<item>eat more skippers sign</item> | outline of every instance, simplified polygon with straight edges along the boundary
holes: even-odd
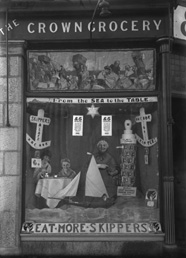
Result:
[[[29,222],[24,222],[22,228],[22,232],[20,233],[33,234],[87,234],[113,234],[142,233],[160,233],[161,231],[161,226],[159,222],[153,222],[149,223],[145,222],[139,223],[35,223],[31,221]]]

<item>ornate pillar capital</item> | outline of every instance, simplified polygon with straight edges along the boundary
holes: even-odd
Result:
[[[166,53],[170,53],[172,52],[173,38],[171,37],[161,37],[163,38],[159,38],[156,42],[158,47],[158,52],[161,54]]]

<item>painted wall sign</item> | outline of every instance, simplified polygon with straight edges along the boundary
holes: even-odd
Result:
[[[16,40],[24,39],[25,40],[31,40],[35,39],[40,40],[58,40],[81,39],[85,39],[90,38],[90,19],[73,19],[55,18],[55,19],[43,17],[38,18],[12,17],[6,25],[5,20],[1,18],[0,23],[0,36],[2,40],[6,38],[6,29],[8,25],[9,39]],[[93,23],[92,30],[92,38],[123,38],[148,37],[152,38],[162,36],[166,34],[166,28],[168,23],[166,17],[158,15],[154,16],[146,15],[141,16],[139,15],[130,15],[132,14],[119,18],[115,18],[111,19],[105,18],[102,20],[95,19]]]
[[[122,234],[131,233],[143,233],[161,232],[161,226],[159,222],[156,222],[156,227],[151,223],[145,223],[147,222],[139,223],[43,223],[25,222],[22,227],[22,233],[29,233],[44,234],[42,233],[48,234],[46,233],[53,234],[85,234],[98,234],[96,233],[103,234],[110,234],[118,233]]]
[[[179,39],[183,39],[186,40],[186,7],[181,6],[177,6],[176,10],[174,12],[174,37]]]

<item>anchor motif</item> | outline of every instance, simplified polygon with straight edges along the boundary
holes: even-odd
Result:
[[[31,123],[35,123],[37,124],[36,129],[35,142],[27,133],[26,136],[26,141],[35,149],[43,149],[49,147],[51,143],[51,141],[48,141],[42,142],[43,126],[45,125],[49,125],[51,120],[48,118],[44,117],[44,111],[43,109],[39,109],[38,111],[38,115],[36,116],[30,116],[30,121]]]
[[[157,143],[157,137],[150,139],[149,140],[148,135],[147,122],[149,122],[153,119],[152,118],[151,114],[145,114],[145,110],[144,108],[140,108],[140,116],[137,116],[135,119],[136,123],[141,123],[143,138],[143,139],[136,134],[135,133],[136,139],[141,145],[145,147],[145,164],[148,164],[148,157],[149,151],[148,147],[150,147]]]

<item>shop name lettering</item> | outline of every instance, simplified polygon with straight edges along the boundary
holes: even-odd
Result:
[[[125,32],[132,31],[130,32],[153,31],[159,31],[162,23],[162,19],[156,20],[157,19],[147,20],[139,20],[132,20],[112,21],[108,22],[100,21],[91,23],[91,22],[80,21],[80,22],[69,21],[63,22],[30,22],[25,24],[25,22],[22,23],[22,26],[26,26],[26,29],[29,34],[42,34],[53,33],[51,34],[60,33],[81,33],[92,30],[92,32],[97,32],[101,33],[121,31],[121,32]],[[8,32],[19,26],[21,24],[15,19],[6,24],[3,28],[0,28],[0,34],[5,36],[5,31],[8,30]]]
[[[13,20],[4,26],[4,28],[0,28],[0,33],[3,35],[5,35],[5,30],[9,31],[8,32],[14,29],[14,28],[19,26],[21,24],[18,23],[16,19]]]
[[[150,229],[148,223],[37,223],[35,224],[34,224],[32,229],[29,233],[149,233]]]
[[[50,32],[51,33],[56,33],[60,31],[61,32],[66,33],[75,32],[75,33],[79,32],[83,32],[88,29],[88,31],[92,30],[92,32],[96,31],[101,32],[114,32],[119,30],[123,32],[132,31],[132,32],[139,31],[143,31],[160,30],[160,26],[162,22],[162,20],[151,20],[153,21],[145,20],[132,20],[130,21],[124,20],[120,22],[115,21],[111,21],[107,23],[103,21],[95,22],[93,22],[91,27],[91,22],[89,22],[87,26],[85,22],[62,22],[60,23],[54,22],[47,24],[43,22],[37,22],[39,23],[31,22],[29,23],[27,27],[27,31],[32,34],[36,33],[43,34]]]

